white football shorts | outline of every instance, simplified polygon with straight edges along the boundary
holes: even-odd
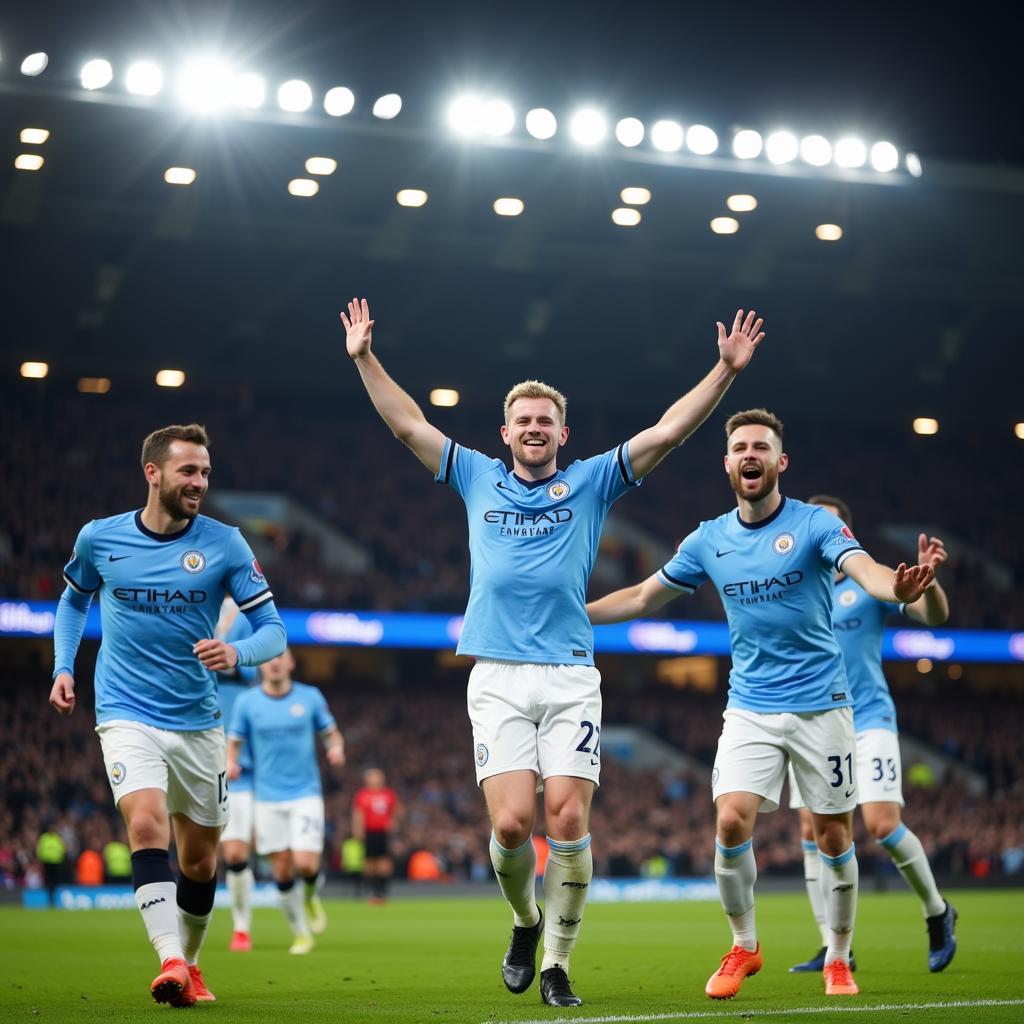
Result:
[[[839,814],[852,810],[858,801],[852,709],[845,707],[816,712],[759,713],[738,709],[726,709],[712,776],[713,800],[728,792],[749,792],[762,797],[761,813],[778,809],[788,763],[792,765],[794,774],[811,810],[823,814]]]
[[[856,733],[856,762],[858,797],[858,804],[875,802],[896,803],[903,807],[901,759],[898,734],[888,729],[878,728]],[[805,807],[802,794],[790,767],[790,807],[795,809]]]
[[[251,789],[240,791],[231,788],[227,823],[221,835],[221,842],[236,841],[251,845],[253,841],[254,815],[254,795]]]
[[[518,770],[533,770],[541,781],[554,776],[579,777],[600,784],[601,673],[593,666],[520,663],[478,659],[469,677],[467,704],[472,727],[477,784],[492,776]]]
[[[142,789],[155,788],[165,792],[168,814],[180,813],[200,826],[222,827],[228,818],[228,791],[226,769],[226,742],[223,727],[197,731],[172,731],[129,720],[116,720],[97,725],[107,775],[116,805],[124,796]]]
[[[269,802],[255,801],[255,812],[256,853],[262,856],[287,850],[319,853],[323,852],[324,838],[325,808],[322,796],[312,795],[291,800]]]

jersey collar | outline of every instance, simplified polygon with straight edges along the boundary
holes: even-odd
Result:
[[[777,509],[767,518],[755,523],[747,523],[740,517],[738,507],[736,511],[736,518],[740,525],[746,529],[751,530],[757,530],[767,526],[777,519],[782,512],[786,504],[786,497],[782,494],[780,503]]]
[[[152,531],[145,526],[142,520],[142,510],[137,510],[134,518],[136,526],[141,533],[150,538],[159,542],[164,543],[176,540],[186,535],[190,530],[195,522],[195,518],[191,519],[184,528],[176,532],[167,534],[163,534]]]
[[[520,477],[513,471],[510,475],[525,488],[532,489],[542,486],[552,480],[558,475],[559,471],[557,470],[545,478],[529,481]]]

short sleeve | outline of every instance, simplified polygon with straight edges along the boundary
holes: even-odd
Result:
[[[93,595],[103,583],[95,565],[92,549],[92,533],[94,520],[84,526],[79,533],[69,560],[63,571],[63,579],[67,585],[80,594]]]
[[[249,612],[273,599],[273,595],[261,568],[251,549],[239,531],[235,528],[232,532],[228,547],[227,568],[227,589],[238,606],[241,612]]]
[[[687,536],[680,545],[676,555],[657,574],[659,581],[666,587],[684,593],[691,594],[709,578],[704,569],[701,555],[702,543],[699,529]]]
[[[848,558],[855,554],[866,554],[865,550],[857,541],[851,529],[836,516],[818,505],[813,513],[811,519],[811,535],[824,562],[839,571]]]
[[[315,730],[320,733],[332,730],[336,727],[336,722],[330,711],[323,693],[317,690],[315,694],[314,717]]]
[[[606,453],[584,460],[579,464],[588,474],[590,478],[596,485],[600,494],[609,505],[633,488],[638,487],[641,481],[634,476],[628,453],[628,443],[624,442]]]
[[[470,485],[474,479],[495,466],[502,466],[500,462],[477,451],[460,445],[447,437],[442,452],[439,470],[434,479],[440,483],[450,485],[460,496],[465,497]]]
[[[228,730],[228,735],[248,742],[249,738],[250,724],[248,712],[248,702],[243,694],[234,704]]]

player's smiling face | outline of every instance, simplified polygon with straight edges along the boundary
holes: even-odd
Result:
[[[205,446],[182,440],[174,440],[170,446],[168,457],[160,467],[155,467],[155,477],[150,481],[157,483],[159,501],[165,512],[175,520],[192,519],[199,513],[201,502],[208,488],[208,480],[211,469],[209,454]]]
[[[516,466],[525,470],[553,472],[558,449],[568,438],[569,428],[562,424],[558,408],[552,400],[544,398],[519,398],[514,401],[509,410],[507,422],[501,429],[502,439],[511,449]]]
[[[757,424],[749,424],[735,428],[728,440],[725,467],[733,489],[739,498],[755,503],[771,494],[777,486],[780,473],[788,466],[788,457],[781,449],[781,442],[774,430],[769,427]]]

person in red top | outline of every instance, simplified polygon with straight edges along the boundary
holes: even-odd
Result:
[[[393,871],[393,864],[389,850],[389,837],[400,812],[398,797],[394,790],[386,786],[386,779],[383,771],[377,768],[370,768],[364,774],[364,787],[358,790],[353,801],[352,833],[354,837],[364,842],[364,856],[363,877],[371,891],[370,902],[381,903],[385,901],[388,887]]]

